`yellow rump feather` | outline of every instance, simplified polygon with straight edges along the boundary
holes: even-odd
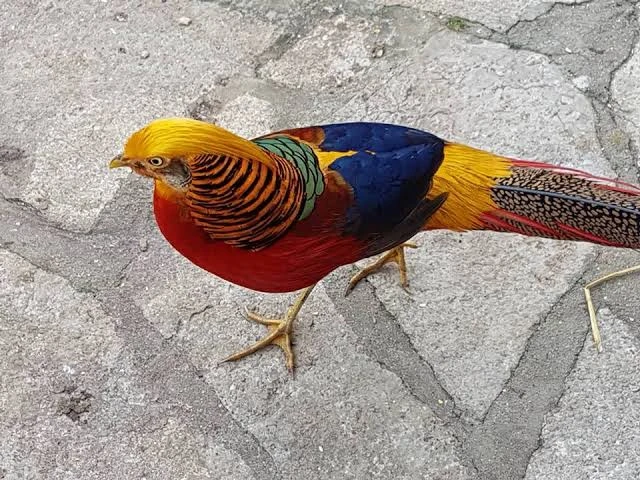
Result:
[[[347,151],[323,151],[318,148],[314,148],[320,167],[323,171],[327,169],[336,159],[348,156],[354,156],[357,152],[353,150]]]
[[[510,176],[510,159],[460,144],[452,143],[446,143],[444,150],[444,159],[440,167],[435,174],[432,188],[429,192],[428,197],[433,198],[445,192],[449,194],[447,199],[440,209],[431,217],[425,226],[424,230],[437,229],[446,229],[460,231],[483,228],[483,224],[480,219],[481,215],[497,208],[491,197],[491,189],[496,183],[496,179]]]

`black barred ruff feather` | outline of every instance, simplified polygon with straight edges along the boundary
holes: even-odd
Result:
[[[274,155],[270,164],[222,155],[197,155],[188,163],[192,178],[186,194],[186,201],[190,208],[190,212],[195,222],[207,232],[213,239],[246,249],[258,250],[269,245],[285,233],[297,220],[304,205],[304,187],[297,168],[289,162]]]

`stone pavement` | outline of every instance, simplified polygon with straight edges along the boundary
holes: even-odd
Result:
[[[293,295],[264,295],[232,286],[192,266],[165,243],[155,227],[150,208],[150,184],[139,177],[105,168],[130,133],[156,116],[187,115],[214,121],[249,137],[280,128],[348,120],[372,120],[406,124],[499,153],[562,164],[638,182],[640,134],[640,6],[636,1],[450,0],[292,1],[57,1],[0,1],[0,102],[0,479],[527,479],[640,479],[640,304],[637,275],[611,282],[596,290],[605,352],[597,354],[592,346],[581,286],[599,275],[640,262],[638,253],[507,235],[432,233],[418,236],[419,249],[409,251],[411,292],[402,291],[391,267],[343,297],[344,284],[355,267],[340,268],[320,284],[301,313],[295,334],[298,366],[294,379],[285,370],[280,352],[272,348],[235,364],[217,365],[220,359],[260,336],[262,329],[242,319],[243,306],[256,306],[267,315],[283,312]]]

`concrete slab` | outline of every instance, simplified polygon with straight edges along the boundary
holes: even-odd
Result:
[[[545,14],[530,22],[520,22],[507,32],[505,42],[515,48],[531,50],[548,56],[554,64],[559,65],[575,86],[589,96],[601,102],[608,102],[610,97],[612,76],[627,60],[636,41],[637,20],[636,7],[632,2],[619,2],[615,0],[602,0],[597,2],[586,2],[573,6],[558,5]],[[592,18],[598,18],[598,22],[593,22]]]
[[[301,39],[279,59],[267,62],[260,71],[262,75],[286,87],[301,88],[340,87],[346,82],[352,80],[358,71],[362,72],[366,68],[370,66],[375,53],[369,49],[368,41],[373,45],[372,36],[382,28],[367,20],[352,21],[344,14],[340,14],[328,21],[322,22],[307,35]],[[323,55],[317,56],[318,49],[324,51]]]
[[[52,479],[73,478],[105,479],[110,478],[204,478],[214,475],[218,478],[251,478],[251,473],[240,459],[213,439],[194,434],[171,411],[170,406],[158,403],[143,386],[132,379],[131,365],[115,332],[114,319],[105,313],[92,295],[75,291],[66,280],[37,268],[14,254],[2,251],[0,255],[0,309],[3,313],[0,329],[0,347],[3,352],[0,389],[0,472],[3,479],[48,478]]]

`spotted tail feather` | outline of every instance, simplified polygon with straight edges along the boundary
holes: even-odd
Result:
[[[585,241],[610,246],[630,248],[640,248],[640,188],[629,184],[591,175],[578,170],[553,166],[541,163],[513,160],[510,169],[510,175],[496,179],[497,183],[491,189],[491,197],[498,209],[484,213],[481,218],[486,229],[559,239]]]

